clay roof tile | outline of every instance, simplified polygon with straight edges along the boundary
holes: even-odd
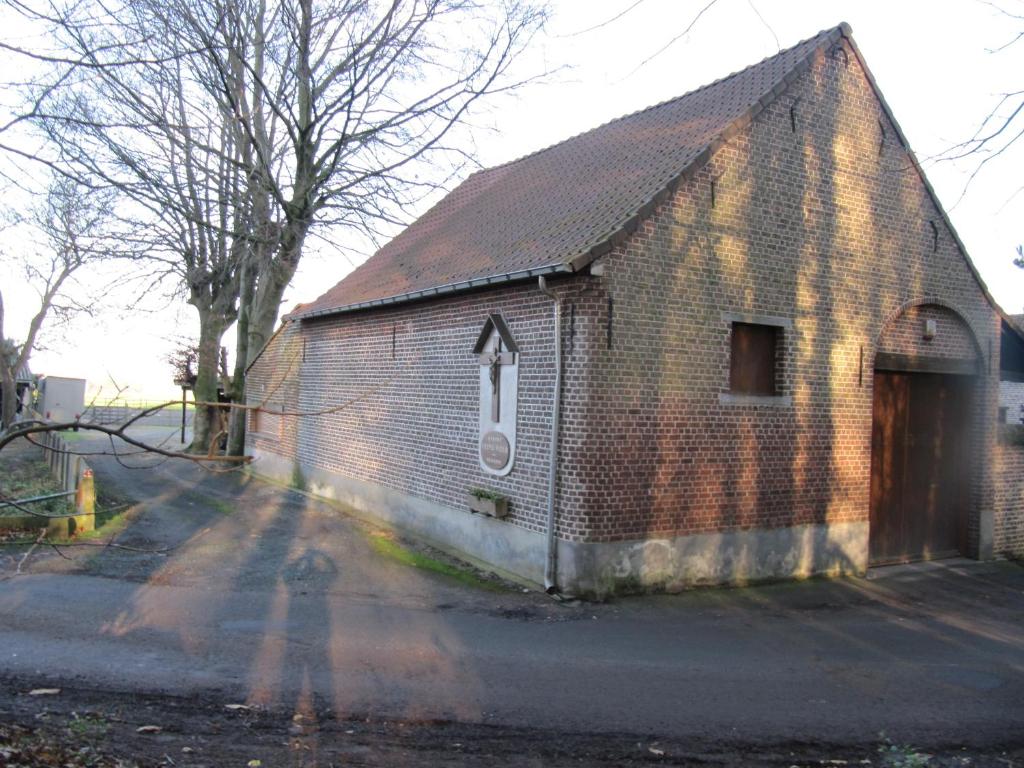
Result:
[[[291,317],[307,318],[544,273],[577,271],[634,227],[686,173],[696,171],[710,156],[712,149],[778,97],[807,65],[815,52],[851,33],[846,24],[819,34],[754,65],[688,93],[618,119],[511,162],[474,173],[357,269],[315,301],[298,307]]]

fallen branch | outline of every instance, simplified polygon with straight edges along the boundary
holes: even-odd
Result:
[[[168,450],[150,445],[126,434],[125,430],[141,416],[141,414],[116,428],[79,421],[52,423],[32,423],[28,426],[18,427],[0,436],[0,450],[16,439],[39,433],[70,430],[77,431],[91,431],[118,438],[129,444],[148,452],[172,458],[178,458],[200,463],[209,461],[241,463],[247,463],[252,460],[252,456],[217,456],[213,457]],[[154,410],[149,408],[143,414]]]
[[[50,514],[33,510],[0,493],[0,500],[9,505],[30,516],[46,519],[65,519],[79,517],[86,513],[75,511],[67,513]],[[132,506],[129,504],[118,505],[105,510],[97,510],[92,514],[106,514],[116,510]]]
[[[22,567],[28,558],[45,538],[47,533],[45,529],[40,532],[40,534],[34,544],[27,550],[19,561],[15,573],[17,575],[22,575]]]

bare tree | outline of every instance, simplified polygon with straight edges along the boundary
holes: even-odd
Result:
[[[102,193],[86,190],[66,179],[57,179],[51,184],[44,203],[36,212],[31,223],[41,235],[40,252],[26,254],[20,258],[25,275],[25,284],[35,289],[39,297],[38,307],[29,324],[25,337],[18,342],[5,336],[3,295],[0,291],[0,385],[2,389],[2,425],[9,428],[16,416],[16,372],[26,366],[37,343],[45,321],[52,316],[65,320],[75,313],[89,308],[72,297],[67,289],[75,273],[91,262],[110,257],[112,252],[107,241],[108,200]]]
[[[172,0],[158,5],[168,24],[180,23],[190,49],[201,50],[212,77],[202,85],[233,118],[248,180],[252,245],[241,268],[239,316],[233,398],[244,398],[244,369],[271,335],[284,292],[298,266],[308,234],[317,223],[341,226],[375,234],[380,221],[397,221],[413,202],[436,187],[437,174],[426,168],[443,157],[461,160],[463,156],[445,141],[479,98],[518,84],[505,78],[511,64],[545,19],[542,9],[516,1],[488,6],[468,0],[391,0],[387,3],[346,0],[315,4],[312,0],[221,0],[200,4],[184,0]],[[238,455],[244,446],[244,420],[235,411],[228,451]]]
[[[237,317],[240,270],[251,242],[251,216],[244,144],[239,142],[233,116],[202,85],[210,79],[209,61],[188,44],[177,19],[162,14],[156,1],[137,0],[118,7],[82,2],[46,16],[66,50],[82,66],[71,74],[63,73],[60,87],[43,87],[44,96],[31,98],[35,123],[42,129],[54,151],[50,163],[73,177],[95,179],[132,203],[128,214],[146,224],[141,242],[151,269],[149,286],[169,277],[186,301],[196,309],[199,321],[198,357],[194,390],[197,401],[216,402],[223,383],[218,370],[222,336]],[[214,410],[202,407],[195,416],[193,449],[208,451]]]
[[[60,69],[61,83],[38,86],[30,97],[34,121],[44,128],[55,152],[48,161],[70,173],[100,179],[135,201],[136,213],[150,219],[151,256],[178,278],[201,320],[196,399],[216,402],[218,341],[229,324],[238,320],[236,367],[229,383],[234,400],[244,399],[244,369],[272,333],[284,290],[296,272],[310,228],[321,223],[375,234],[380,222],[401,220],[407,207],[442,182],[432,164],[445,157],[458,167],[465,155],[446,141],[479,98],[517,85],[507,75],[513,60],[544,22],[543,10],[519,0],[485,5],[474,0],[211,0],[130,0],[114,5],[83,0],[58,7],[54,0],[45,16],[77,70]],[[206,418],[197,413],[195,447],[205,449],[210,436]],[[238,454],[244,443],[244,419],[234,419],[230,452]]]
[[[976,130],[970,137],[950,147],[936,158],[941,161],[952,162],[965,160],[973,161],[974,165],[963,192],[977,176],[989,163],[999,160],[1024,137],[1024,88],[998,94],[990,110],[980,121]],[[1024,15],[1007,10],[995,3],[986,3],[1012,26],[1009,38],[999,46],[988,50],[992,54],[1002,54],[1019,46],[1024,38]]]

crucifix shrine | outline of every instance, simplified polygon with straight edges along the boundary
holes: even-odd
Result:
[[[497,314],[491,314],[486,321],[474,349],[480,368],[480,421],[479,452],[481,469],[491,474],[506,475],[512,470],[515,447],[519,351],[503,318]]]
[[[479,358],[481,366],[487,366],[489,378],[491,385],[491,420],[496,423],[500,422],[501,376],[501,366],[514,364],[515,358],[515,352],[502,351],[502,341],[499,335],[495,343],[494,351],[482,353]]]

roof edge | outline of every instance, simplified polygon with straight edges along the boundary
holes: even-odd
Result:
[[[728,124],[686,165],[666,180],[664,186],[649,199],[614,224],[609,229],[576,252],[563,254],[558,264],[501,275],[489,276],[353,304],[289,314],[285,318],[303,320],[390,305],[520,280],[540,275],[578,272],[626,240],[654,210],[676,192],[680,184],[701,170],[719,149],[749,125],[762,112],[787,92],[792,84],[809,69],[812,57],[825,47],[844,37],[852,43],[852,27],[844,21],[832,28],[823,30],[785,49],[789,51],[817,38],[822,39],[765,91],[758,100]],[[761,61],[717,79],[689,92],[614,119],[584,133],[683,98],[728,80],[774,57],[770,56]],[[549,150],[577,137],[572,136],[550,146],[503,164],[475,172],[471,177],[508,166]],[[878,91],[872,80],[873,90]],[[901,141],[906,144],[901,132]]]
[[[827,33],[830,40],[840,33],[848,37],[852,34],[852,28],[845,20],[834,27],[823,29],[814,34],[787,47],[774,54],[678,95],[663,100],[610,119],[516,158],[473,172],[467,179],[478,174],[486,173],[511,166],[544,153],[596,130],[681,100],[700,92],[719,85],[769,61],[782,53],[796,48]],[[808,52],[808,56],[818,49],[820,45]]]
[[[270,345],[283,330],[291,321],[290,315],[286,315],[282,317],[281,322],[277,329],[270,336],[257,353],[244,369],[246,375],[269,347]]]
[[[635,232],[641,222],[653,214],[654,210],[676,192],[679,186],[702,169],[719,149],[751,124],[756,117],[785,94],[796,80],[808,71],[812,57],[825,47],[843,38],[847,39],[856,52],[852,37],[852,27],[845,21],[835,27],[823,31],[792,46],[789,50],[817,37],[823,38],[799,60],[755,102],[732,121],[700,151],[696,157],[669,180],[654,196],[612,228],[608,235],[600,237],[578,253],[568,257],[568,264],[577,272],[611,250]],[[761,63],[765,60],[708,84],[697,91],[728,79]],[[872,88],[878,93],[877,86],[871,81]],[[907,141],[900,135],[905,147]]]
[[[1024,343],[1024,330],[1012,319],[1012,315],[1009,315],[1003,311],[1000,312],[1001,318],[1001,323],[1003,324],[1016,336]]]
[[[372,300],[336,307],[325,308],[304,312],[294,312],[284,316],[283,321],[297,320],[304,321],[366,309],[398,305],[417,300],[465,292],[480,288],[509,284],[544,275],[559,274],[571,274],[578,271],[569,264],[560,263],[508,273],[486,276]]]

